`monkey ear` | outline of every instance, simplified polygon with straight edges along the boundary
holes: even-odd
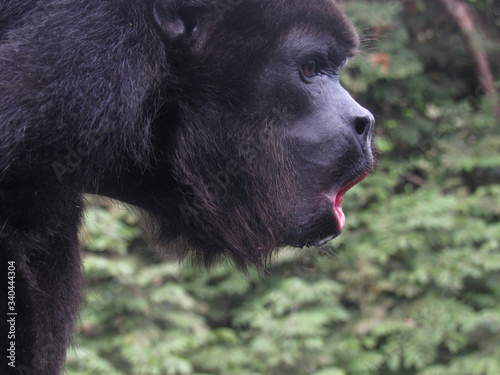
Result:
[[[161,30],[166,38],[171,41],[186,40],[192,39],[198,31],[200,21],[207,8],[200,6],[204,1],[177,1],[155,0],[153,4],[153,13],[154,21]]]

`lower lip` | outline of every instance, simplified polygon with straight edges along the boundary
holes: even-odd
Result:
[[[343,188],[333,195],[329,196],[329,197],[333,204],[333,208],[336,216],[337,221],[338,231],[340,232],[345,228],[346,218],[342,208],[342,205],[345,194],[353,187],[367,177],[370,172],[371,171],[367,170],[361,175]]]

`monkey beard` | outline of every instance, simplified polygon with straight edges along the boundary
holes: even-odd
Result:
[[[250,264],[262,271],[267,264],[272,251],[284,245],[288,214],[293,208],[289,206],[294,177],[293,170],[287,161],[285,148],[277,128],[272,124],[272,120],[257,120],[251,121],[234,118],[221,119],[206,109],[201,116],[189,115],[189,124],[185,124],[175,138],[177,142],[173,159],[174,173],[182,192],[178,211],[181,229],[176,241],[178,253],[206,266],[221,258],[231,258],[240,269],[246,269]]]

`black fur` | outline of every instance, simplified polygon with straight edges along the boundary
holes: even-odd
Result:
[[[358,42],[354,30],[333,0],[54,0],[0,0],[0,263],[1,289],[0,372],[45,375],[60,374],[80,302],[81,275],[77,236],[82,207],[82,193],[102,194],[135,205],[146,217],[159,244],[168,244],[180,253],[208,265],[220,257],[230,257],[241,269],[250,264],[262,268],[273,249],[284,245],[307,246],[320,243],[339,234],[342,228],[332,206],[332,196],[372,166],[371,140],[373,117],[350,98],[339,84],[337,74],[344,60],[353,54]],[[15,300],[8,298],[8,282],[13,280],[8,265],[15,266]],[[303,66],[313,60],[318,68],[312,77],[305,76]],[[7,316],[8,302],[15,301],[14,315]],[[11,317],[15,317],[15,338],[7,339],[12,330]],[[15,359],[4,356],[15,346]]]

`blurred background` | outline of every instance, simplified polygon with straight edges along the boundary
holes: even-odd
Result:
[[[343,84],[357,100],[376,114],[378,163],[375,173],[348,193],[344,206],[348,223],[342,236],[321,249],[283,250],[273,259],[267,278],[251,272],[245,278],[230,264],[218,266],[209,272],[158,258],[136,218],[120,205],[90,197],[83,233],[85,269],[89,285],[75,345],[68,351],[67,370],[68,375],[266,375],[500,375],[500,103],[496,92],[500,79],[500,0],[349,0],[341,2],[363,38],[362,51],[341,74]]]

